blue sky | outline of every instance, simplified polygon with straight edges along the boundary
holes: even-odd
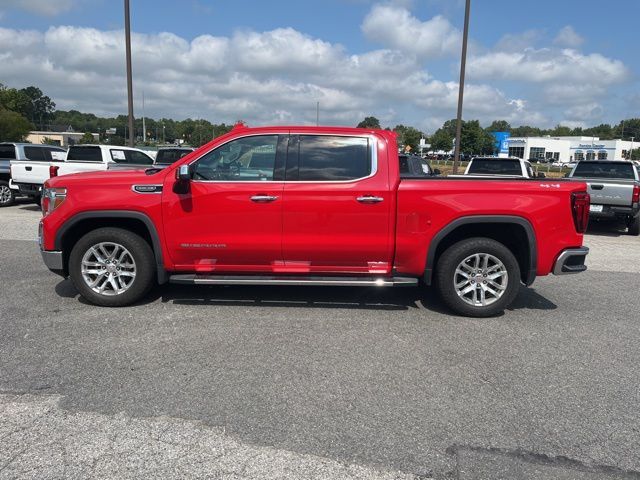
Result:
[[[384,125],[412,124],[430,133],[446,119],[454,117],[464,1],[460,0],[326,0],[322,2],[185,0],[181,2],[131,0],[132,28],[134,32],[134,84],[138,116],[142,89],[145,93],[147,115],[179,118],[200,117],[216,122],[230,122],[242,118],[253,124],[282,123],[309,123],[315,121],[315,101],[321,102],[321,122],[329,124],[354,124],[365,115],[376,115]],[[514,125],[531,124],[546,127],[561,123],[575,126],[617,121],[623,117],[640,116],[640,87],[634,27],[640,15],[640,2],[633,0],[610,0],[606,3],[578,0],[519,2],[503,0],[472,0],[469,69],[465,119],[479,118],[483,124],[504,117]],[[36,84],[54,99],[59,107],[112,115],[126,112],[122,34],[122,2],[115,0],[0,0],[0,82],[17,87]]]

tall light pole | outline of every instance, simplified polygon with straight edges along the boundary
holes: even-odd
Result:
[[[464,92],[465,72],[466,66],[467,46],[469,25],[470,5],[470,0],[466,0],[465,11],[465,15],[463,35],[462,46],[461,59],[458,102],[457,113],[456,138],[454,154],[453,174],[457,173],[459,165],[460,157],[461,136],[462,122],[463,98]]]
[[[629,160],[633,160],[632,156],[633,154],[633,146],[635,137],[633,136],[631,136],[631,145],[629,153]]]
[[[316,117],[316,126],[319,126],[319,106],[320,102],[318,101],[317,100]]]
[[[133,101],[132,73],[131,58],[131,49],[130,26],[129,0],[124,0],[125,20],[125,34],[126,56],[127,92],[128,90],[128,113],[129,135],[128,143],[130,147],[134,147],[134,139],[135,133],[134,124]]]

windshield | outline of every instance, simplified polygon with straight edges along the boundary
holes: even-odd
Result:
[[[634,180],[635,178],[633,165],[630,163],[618,163],[604,161],[606,162],[580,162],[576,167],[572,175],[575,178],[600,178],[623,179],[629,179]]]

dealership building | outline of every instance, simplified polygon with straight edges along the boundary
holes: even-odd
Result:
[[[513,137],[505,139],[504,143],[508,146],[508,156],[516,157],[524,159],[545,159],[552,161],[566,162],[584,160],[619,160],[628,158],[630,151],[634,148],[640,148],[640,142],[617,140],[601,140],[597,137],[583,136],[561,136],[557,137],[546,136],[542,137]],[[507,156],[506,148],[502,150],[501,156]]]

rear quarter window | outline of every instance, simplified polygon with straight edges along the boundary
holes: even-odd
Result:
[[[80,146],[76,147],[70,147],[69,152],[68,150],[67,160],[74,160],[90,162],[101,162],[102,160],[101,150],[100,147],[88,146]]]
[[[468,174],[508,175],[516,175],[521,176],[522,172],[519,161],[515,160],[483,159],[473,159],[469,168]]]

